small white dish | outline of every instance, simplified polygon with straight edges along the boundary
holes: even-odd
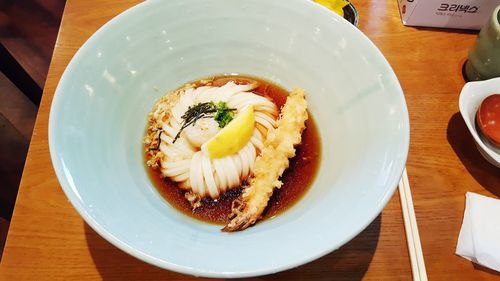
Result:
[[[482,101],[489,96],[496,93],[500,93],[500,78],[494,78],[484,81],[470,82],[465,84],[461,92],[459,100],[459,106],[461,114],[474,140],[479,151],[485,159],[496,167],[500,168],[500,149],[496,148],[479,133],[477,129],[475,120],[477,111]]]

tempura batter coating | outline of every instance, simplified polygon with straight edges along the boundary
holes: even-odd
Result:
[[[223,229],[223,231],[236,231],[245,229],[253,224],[260,218],[262,213],[266,207],[275,187],[279,188],[283,185],[279,179],[283,173],[289,166],[289,159],[295,156],[295,146],[301,143],[302,132],[305,128],[305,122],[308,118],[307,109],[307,102],[305,99],[305,92],[301,89],[294,89],[290,94],[286,102],[281,111],[281,115],[277,123],[277,128],[270,131],[264,144],[264,148],[261,154],[256,160],[254,168],[254,175],[249,184],[244,190],[241,198],[233,203],[233,218]]]

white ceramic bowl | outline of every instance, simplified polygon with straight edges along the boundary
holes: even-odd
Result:
[[[267,274],[295,267],[320,257],[338,248],[362,231],[381,211],[393,194],[405,164],[409,142],[409,121],[403,93],[393,71],[379,50],[360,32],[348,22],[324,8],[308,0],[246,0],[184,0],[156,1],[150,0],[123,13],[105,25],[88,40],[71,61],[58,85],[52,105],[49,126],[49,143],[53,164],[63,190],[78,212],[93,229],[120,249],[147,262],[166,269],[199,276],[222,277],[239,277]],[[220,227],[196,221],[175,210],[161,197],[148,178],[143,162],[141,141],[145,130],[147,114],[160,96],[184,83],[211,75],[233,72],[267,78],[289,89],[301,85],[308,93],[310,111],[319,125],[323,148],[320,169],[311,189],[300,202],[274,219],[262,221],[253,227],[239,233],[221,233]]]
[[[489,142],[477,131],[476,124],[476,114],[482,101],[489,96],[496,93],[500,93],[500,78],[489,79],[489,80],[473,82],[469,82],[465,84],[461,92],[459,100],[459,106],[461,114],[476,144],[476,146],[483,157],[489,162],[499,168],[500,168],[500,149],[496,148]]]

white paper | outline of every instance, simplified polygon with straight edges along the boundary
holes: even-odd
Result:
[[[500,272],[500,200],[491,198],[474,193],[468,192],[466,195],[466,205],[462,227],[460,232],[456,249],[456,254],[481,265]]]

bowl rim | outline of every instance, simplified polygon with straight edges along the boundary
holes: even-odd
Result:
[[[78,199],[78,192],[75,186],[66,178],[64,163],[60,163],[58,150],[54,142],[56,131],[56,121],[62,97],[62,89],[66,83],[66,78],[82,57],[84,47],[95,41],[124,18],[135,13],[140,8],[162,0],[152,0],[142,2],[129,8],[108,21],[89,37],[79,48],[70,61],[63,73],[55,90],[50,108],[48,130],[49,151],[54,170],[63,191],[70,202],[87,224],[104,239],[119,249],[138,259],[160,268],[198,277],[223,278],[239,278],[260,276],[280,272],[306,264],[336,250],[361,233],[380,214],[394,194],[404,170],[408,156],[410,140],[410,127],[408,110],[403,90],[392,67],[379,49],[366,35],[348,21],[319,4],[309,0],[296,0],[306,3],[303,5],[315,5],[319,7],[318,12],[326,13],[340,21],[340,24],[347,24],[352,27],[362,40],[366,41],[380,58],[382,62],[388,70],[387,75],[395,82],[394,86],[399,95],[402,108],[401,114],[404,133],[400,146],[401,150],[396,162],[394,170],[399,176],[388,181],[388,187],[379,201],[373,208],[377,211],[363,217],[366,219],[359,224],[359,229],[353,232],[335,245],[324,246],[323,251],[319,251],[287,264],[264,269],[232,272],[222,272],[206,271],[181,265],[154,257],[136,249],[112,234],[92,217]]]

